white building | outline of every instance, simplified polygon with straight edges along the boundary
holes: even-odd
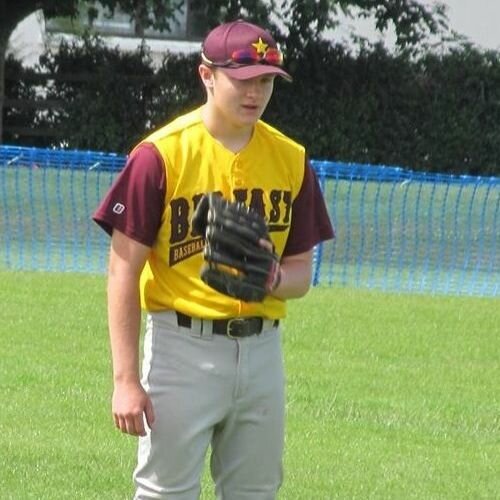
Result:
[[[39,56],[49,48],[53,49],[58,47],[62,38],[72,39],[73,35],[69,32],[80,29],[87,23],[81,17],[74,22],[70,21],[52,20],[46,21],[42,9],[26,17],[16,28],[12,34],[9,43],[8,54],[12,54],[26,66],[32,66],[38,63]],[[177,53],[199,52],[200,48],[200,40],[188,40],[186,34],[188,30],[186,14],[180,14],[176,24],[172,24],[172,32],[165,34],[146,29],[145,35],[154,63],[160,63],[166,51]],[[117,14],[111,19],[107,18],[102,11],[92,25],[96,32],[103,36],[106,44],[111,47],[119,47],[123,50],[135,51],[141,44],[144,38],[134,36],[134,25],[128,14]]]

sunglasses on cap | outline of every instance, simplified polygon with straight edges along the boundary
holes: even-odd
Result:
[[[234,65],[240,66],[257,64],[262,63],[274,66],[283,66],[283,54],[278,48],[268,48],[263,54],[259,54],[255,48],[243,48],[245,49],[234,50],[229,59],[223,62],[214,62],[208,59],[202,51],[201,58],[206,64],[218,67],[228,67]]]

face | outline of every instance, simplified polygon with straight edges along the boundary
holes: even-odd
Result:
[[[230,77],[222,71],[207,68],[211,75],[210,85],[204,80],[206,86],[208,96],[207,103],[222,119],[236,127],[242,127],[253,126],[261,117],[272,95],[275,75],[265,75],[246,80],[238,80]]]

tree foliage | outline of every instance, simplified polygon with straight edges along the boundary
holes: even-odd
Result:
[[[132,142],[137,141],[149,125],[151,97],[155,86],[154,72],[148,50],[144,45],[134,52],[122,52],[117,48],[108,48],[100,37],[88,35],[83,38],[83,43],[63,41],[57,52],[49,52],[42,56],[40,63],[45,72],[57,75],[76,75],[81,77],[74,80],[55,79],[46,86],[47,98],[66,103],[64,109],[42,114],[39,127],[55,127],[64,130],[65,138],[62,142],[74,148],[87,149],[110,150],[110,143],[118,150],[126,150]]]
[[[173,16],[182,5],[183,0],[101,0],[97,1],[85,0],[19,0],[15,2],[4,0],[0,0],[0,143],[2,142],[3,130],[3,103],[5,91],[5,60],[8,42],[10,36],[21,20],[41,8],[47,18],[59,16],[74,17],[78,14],[80,8],[87,8],[91,18],[95,14],[95,5],[99,4],[112,12],[117,8],[129,13],[139,26],[146,27],[150,26],[162,30],[169,29]]]
[[[491,175],[499,175],[500,149],[500,60],[497,52],[482,52],[468,45],[444,54],[426,54],[416,59],[405,51],[395,56],[379,45],[355,56],[341,46],[317,40],[306,47],[302,55],[297,58],[293,84],[279,80],[264,119],[305,145],[311,158],[353,162],[394,165],[426,171]],[[196,73],[198,55],[183,56],[167,54],[160,69],[153,68],[148,52],[144,47],[134,54],[125,54],[105,47],[98,37],[88,37],[84,44],[65,44],[58,52],[43,57],[41,70],[62,76],[85,72],[89,77],[85,82],[56,80],[47,88],[51,99],[67,102],[64,110],[51,113],[8,115],[17,125],[25,119],[42,127],[56,125],[64,130],[65,145],[70,148],[93,149],[126,153],[144,135],[183,112],[203,103],[204,94]],[[25,84],[11,86],[11,91],[29,96],[33,89]],[[45,146],[61,145],[47,136]]]
[[[278,81],[277,95],[272,101],[265,118],[306,145],[312,157],[348,161],[394,164],[425,170],[478,173],[495,173],[500,160],[499,137],[500,68],[498,54],[483,53],[467,45],[440,55],[426,51],[430,35],[447,36],[446,8],[440,3],[429,7],[415,0],[188,0],[189,14],[203,24],[205,31],[221,22],[243,17],[270,28],[285,47],[288,68],[295,78],[293,86]],[[40,126],[57,126],[65,130],[65,143],[68,147],[126,152],[144,134],[183,111],[202,103],[203,93],[196,75],[197,56],[179,56],[167,54],[160,69],[154,69],[145,45],[134,55],[107,48],[99,37],[87,35],[81,43],[63,43],[57,52],[44,54],[39,70],[61,75],[84,73],[90,77],[83,82],[55,80],[46,88],[47,98],[66,102],[64,109],[38,113],[9,111],[5,117],[11,123],[31,122]],[[0,32],[15,25],[13,11],[19,16],[35,8],[43,8],[47,16],[75,16],[79,5],[88,8],[91,17],[97,3],[111,10],[118,8],[129,13],[139,26],[169,29],[173,14],[180,8],[180,0],[24,1],[16,2],[7,17],[0,17]],[[394,29],[399,50],[391,55],[383,46],[362,44],[358,55],[328,39],[325,33],[336,26],[340,15],[372,17],[378,30]],[[8,91],[11,98],[33,95],[34,90],[19,79],[19,85],[10,85]],[[6,13],[6,1],[0,0],[0,14]],[[22,72],[15,62],[10,61],[11,69]],[[45,145],[58,145],[50,137]],[[14,142],[20,138],[9,137]]]
[[[21,20],[41,8],[47,18],[59,16],[75,17],[81,9],[87,10],[89,19],[95,18],[97,4],[113,13],[117,9],[129,13],[136,26],[136,34],[143,35],[145,28],[152,27],[158,30],[170,30],[176,14],[182,9],[187,9],[191,22],[199,21],[206,31],[221,22],[243,17],[272,29],[284,46],[290,59],[300,55],[306,46],[337,24],[339,13],[364,17],[371,16],[375,17],[377,29],[384,31],[392,23],[398,36],[396,42],[401,49],[415,47],[430,34],[435,34],[446,27],[446,17],[443,4],[438,4],[431,8],[424,6],[417,0],[20,0],[16,2],[0,0],[0,111],[3,109],[5,56],[10,35]],[[0,112],[0,141],[2,140],[2,112]]]

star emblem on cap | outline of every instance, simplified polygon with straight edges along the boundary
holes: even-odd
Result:
[[[263,38],[259,37],[258,41],[252,44],[251,44],[256,50],[258,54],[262,54],[262,55],[266,53],[268,46],[262,39]]]

